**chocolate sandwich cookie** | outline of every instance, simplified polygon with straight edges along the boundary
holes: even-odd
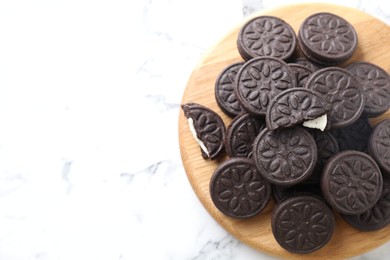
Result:
[[[237,74],[236,78],[235,93],[242,107],[248,112],[257,116],[265,116],[269,102],[279,93],[289,88],[292,88],[296,86],[296,80],[289,66],[284,62],[282,60],[270,57],[259,57],[247,61],[240,69]]]
[[[375,126],[369,139],[368,146],[369,153],[374,159],[382,170],[382,173],[390,177],[390,119],[386,119]]]
[[[359,119],[352,124],[346,127],[337,129],[332,129],[331,132],[336,139],[338,143],[340,151],[350,150],[354,150],[363,152],[368,153],[368,141],[372,131],[372,128],[369,123],[368,118],[363,114]]]
[[[268,129],[276,129],[280,127],[288,127],[302,124],[306,125],[306,121],[312,121],[313,125],[308,125],[314,127],[324,130],[327,124],[327,114],[330,110],[330,106],[328,104],[318,93],[308,89],[302,88],[291,88],[280,93],[271,100],[267,109],[266,118],[266,124]],[[314,120],[324,116],[322,120],[319,120],[317,124],[312,120]]]
[[[384,70],[378,66],[374,64],[366,62],[354,62],[345,68],[359,79],[363,87],[365,100],[364,113],[369,117],[375,117],[380,115],[386,112],[390,107],[390,75]]]
[[[294,58],[290,60],[289,61],[289,65],[290,63],[294,64],[298,64],[304,66],[310,70],[310,71],[314,72],[324,67],[323,66],[323,65],[318,64],[312,61],[307,59],[308,58],[300,57],[296,57],[298,58]]]
[[[328,131],[322,131],[314,129],[308,129],[308,131],[313,137],[316,143],[318,155],[317,153],[317,162],[312,174],[304,183],[308,183],[319,184],[321,180],[321,175],[324,167],[327,160],[331,158],[331,157],[339,152],[339,147],[337,141],[332,134]]]
[[[343,18],[333,14],[323,12],[314,14],[305,19],[300,28],[298,34],[298,44],[303,54],[309,59],[314,61],[314,62],[326,65],[335,65],[340,64],[351,58],[357,48],[358,38],[355,30],[351,24]]]
[[[291,197],[303,194],[308,194],[320,197],[323,198],[322,194],[321,189],[319,184],[310,184],[305,181],[304,183],[300,183],[296,185],[292,186],[288,186],[272,185],[272,196],[275,202],[278,203],[283,200]]]
[[[265,126],[264,120],[259,118],[254,117],[249,114],[245,113],[235,117],[231,124],[227,128],[225,142],[225,148],[226,152],[229,157],[251,157],[253,148],[252,150],[253,141]]]
[[[382,193],[378,201],[374,207],[363,213],[358,215],[347,215],[341,214],[342,218],[349,224],[355,228],[360,231],[372,231],[381,229],[387,226],[390,222],[390,180],[383,178],[383,188]]]
[[[344,69],[336,67],[329,67],[317,71],[312,74],[307,81],[305,87],[316,92],[321,96],[331,105],[330,120],[330,124],[331,128],[338,128],[345,127],[354,123],[362,114],[364,106],[364,102],[363,89],[359,81],[349,72]]]
[[[350,215],[355,215],[363,213],[373,207],[377,202],[382,192],[383,181],[379,167],[371,157],[364,153],[356,151],[343,151],[330,158],[326,164],[322,174],[321,185],[323,194],[327,201],[340,213]]]
[[[309,178],[316,163],[317,159],[317,148],[313,137],[306,131],[300,127],[292,127],[290,128],[282,128],[275,130],[264,129],[255,140],[253,146],[253,159],[259,172],[265,179],[274,184],[288,186],[297,184]]]
[[[283,200],[277,204],[272,213],[271,225],[273,234],[279,245],[290,252],[302,254],[310,253],[319,249],[326,245],[332,237],[335,225],[334,215],[330,209],[322,200],[313,196],[305,195],[303,196],[296,196]]]
[[[184,114],[188,120],[190,130],[193,134],[194,138],[199,145],[201,149],[201,154],[204,159],[214,159],[222,152],[224,147],[223,142],[225,138],[226,133],[226,129],[224,123],[221,118],[217,113],[210,109],[206,107],[199,104],[193,103],[188,103],[181,106]]]
[[[296,36],[294,31],[291,26],[279,18],[271,16],[260,16],[248,21],[241,29],[238,35],[237,44],[238,50],[242,57],[246,60],[261,56],[269,56],[285,60],[289,58],[294,52],[296,45]]]
[[[215,206],[224,214],[236,218],[249,218],[261,212],[270,200],[271,190],[270,184],[264,180],[257,170],[252,160],[245,158],[231,158],[223,163],[217,168],[212,177],[210,183],[210,195]]]
[[[241,63],[236,63],[232,64],[224,69],[220,74],[217,79],[215,85],[215,95],[216,101],[218,105],[225,114],[231,117],[234,117],[238,115],[243,112],[235,95],[234,91],[235,77],[238,71],[244,63],[240,62]]]
[[[289,65],[295,75],[297,83],[297,87],[304,87],[306,82],[308,78],[313,72],[312,70],[307,67],[303,65],[292,63],[287,64]]]

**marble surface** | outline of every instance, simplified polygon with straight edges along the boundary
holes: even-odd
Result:
[[[0,259],[194,259],[273,259],[254,250],[236,240],[217,224],[204,209],[195,195],[186,177],[180,158],[177,127],[180,100],[190,73],[205,51],[244,17],[256,11],[293,2],[285,0],[187,1],[172,0],[116,1],[101,0],[33,1],[0,1]],[[388,1],[350,0],[342,3],[365,11],[390,24],[390,5]],[[385,259],[390,251],[389,244],[354,259]]]

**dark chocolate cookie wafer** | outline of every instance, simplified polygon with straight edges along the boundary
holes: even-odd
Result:
[[[316,196],[323,197],[322,194],[321,189],[319,184],[310,184],[305,181],[304,183],[300,183],[296,185],[292,186],[288,186],[272,185],[272,196],[275,202],[278,203],[283,200],[291,197],[294,196],[302,194],[311,194]]]
[[[249,114],[245,113],[234,118],[230,125],[227,127],[225,143],[225,148],[226,152],[229,157],[251,157],[252,151],[253,141],[265,126],[264,120],[259,118],[254,117]]]
[[[272,213],[271,225],[273,234],[277,242],[285,249],[291,252],[303,254],[312,252],[318,250],[328,243],[332,236],[335,225],[334,215],[330,209],[322,200],[313,196],[305,195],[303,196],[295,196],[284,200],[277,204]]]
[[[242,57],[246,60],[261,56],[269,56],[285,60],[289,58],[294,52],[296,45],[296,36],[294,31],[291,26],[279,18],[271,16],[260,16],[248,21],[241,29],[238,36],[237,45],[238,50]]]
[[[242,107],[248,112],[258,116],[264,116],[266,113],[267,107],[271,99],[275,97],[279,93],[289,88],[292,88],[296,86],[296,80],[289,66],[284,62],[282,60],[270,57],[259,57],[248,61],[243,65],[237,74],[236,78],[235,93]]]
[[[323,68],[323,65],[318,64],[303,57],[296,57],[298,58],[294,58],[290,60],[289,61],[289,65],[290,63],[297,64],[304,66],[310,70],[310,71],[314,72],[318,70]]]
[[[261,212],[270,199],[271,191],[271,187],[269,183],[264,180],[257,170],[252,160],[245,158],[233,158],[224,162],[217,168],[212,177],[210,183],[210,194],[214,204],[222,213],[235,218],[248,218]]]
[[[321,175],[326,162],[334,155],[339,152],[339,149],[337,141],[329,131],[321,131],[314,129],[308,129],[308,131],[313,137],[316,143],[317,147],[318,156],[317,157],[317,162],[312,174],[309,179],[306,180],[305,183],[320,183],[321,179]]]
[[[223,150],[223,143],[225,138],[226,130],[224,123],[219,115],[210,109],[199,104],[193,103],[188,103],[181,106],[187,119],[189,124],[190,129],[195,139],[199,145],[201,149],[201,153],[204,159],[208,159],[206,158],[215,159]]]
[[[361,214],[357,215],[347,215],[341,214],[342,218],[349,224],[355,228],[361,231],[372,231],[381,229],[387,226],[390,222],[390,180],[383,178],[383,188],[382,193],[378,201],[373,208]]]
[[[369,117],[375,117],[380,115],[386,112],[390,107],[390,75],[384,70],[378,66],[371,63],[365,62],[355,62],[344,68],[349,71],[359,79],[363,87],[365,100],[364,113]]]
[[[306,121],[311,121],[314,123],[307,126],[314,127],[324,130],[327,124],[327,114],[330,110],[330,106],[328,104],[317,92],[303,88],[291,88],[279,93],[269,104],[266,115],[266,124],[268,129],[276,129],[280,127],[288,127],[302,124],[306,125]],[[316,124],[314,120],[319,118],[325,116]]]
[[[323,171],[321,182],[321,186],[323,194],[326,199],[338,212],[349,215],[355,215],[363,213],[373,207],[377,202],[382,192],[383,181],[379,167],[370,156],[364,153],[356,151],[345,151],[337,154],[329,159]]]
[[[351,24],[344,19],[336,15],[329,13],[316,13],[305,19],[300,28],[298,34],[298,43],[301,50],[307,58],[321,64],[328,65],[335,65],[343,63],[353,55],[357,47],[358,39],[356,32]]]
[[[218,77],[215,84],[215,95],[216,101],[218,105],[224,113],[231,117],[234,117],[238,115],[243,112],[235,95],[234,91],[235,77],[238,71],[244,63],[240,62],[241,63],[236,63],[232,64],[224,69]]]
[[[306,83],[306,88],[311,89],[328,101],[332,108],[330,114],[330,124],[331,128],[336,128],[345,127],[352,124],[359,118],[363,111],[364,105],[363,89],[359,81],[349,72],[341,68],[335,67],[328,67],[314,72],[309,78]]]
[[[368,146],[369,153],[374,159],[382,170],[382,173],[390,177],[390,119],[387,119],[376,125],[369,139]]]
[[[317,149],[313,137],[306,131],[300,127],[293,127],[289,128],[282,128],[275,130],[270,130],[264,129],[255,140],[253,146],[253,159],[260,173],[265,179],[274,184],[289,186],[299,183],[309,178],[316,163],[317,159]]]
[[[307,67],[303,65],[292,63],[287,64],[289,65],[295,75],[297,83],[297,87],[299,87],[303,88],[308,78],[313,72],[312,70]]]
[[[368,118],[363,114],[357,121],[350,125],[346,127],[337,129],[332,129],[331,132],[336,139],[338,143],[340,151],[350,150],[354,150],[363,152],[368,153],[368,141],[372,131],[372,128],[369,123]]]

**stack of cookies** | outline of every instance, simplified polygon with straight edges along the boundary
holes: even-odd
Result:
[[[226,127],[218,114],[203,105],[194,103],[183,104],[182,108],[190,126],[190,130],[200,147],[204,159],[215,159],[225,152],[229,157],[215,171],[210,181],[210,195],[216,208],[229,217],[244,219],[260,214],[272,197],[276,203],[271,219],[272,231],[277,242],[286,250],[297,253],[310,253],[322,247],[331,239],[335,223],[334,214],[340,214],[345,221],[358,230],[365,231],[377,230],[390,224],[390,119],[382,121],[373,129],[368,122],[369,118],[381,115],[390,108],[390,76],[385,70],[369,62],[357,62],[341,67],[351,58],[358,46],[358,36],[352,25],[342,17],[329,13],[315,13],[303,21],[297,34],[285,21],[273,16],[261,16],[248,21],[240,30],[237,40],[237,48],[244,61],[232,64],[221,72],[215,83],[215,100],[223,112],[234,120]]]

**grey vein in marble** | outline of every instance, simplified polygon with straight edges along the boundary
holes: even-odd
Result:
[[[62,170],[62,178],[67,184],[67,193],[68,195],[71,191],[72,187],[72,183],[70,181],[69,176],[72,164],[72,161],[64,160]]]
[[[192,260],[215,259],[219,259],[223,260],[232,259],[232,253],[233,249],[239,245],[239,241],[238,241],[228,234],[226,234],[226,236],[221,239],[217,241],[215,241],[209,240],[202,248],[198,254],[198,255],[190,259]]]
[[[151,101],[152,103],[156,108],[159,112],[165,112],[171,110],[175,110],[179,109],[180,105],[181,104],[168,102],[166,96],[162,95],[146,95],[145,97],[146,99]]]
[[[242,12],[244,17],[247,16],[248,16],[263,9],[264,9],[263,2],[262,0],[242,0]]]
[[[146,60],[145,60],[143,64],[141,64],[137,70],[136,74],[140,76],[144,76],[147,78],[162,78],[163,76],[162,74],[157,71],[150,68],[153,64],[155,61],[155,59],[154,58],[150,58]]]
[[[163,181],[165,187],[169,181],[172,177],[171,174],[175,172],[175,171],[178,166],[177,164],[170,160],[163,160],[154,163],[139,171],[133,172],[124,172],[120,174],[120,177],[126,179],[128,185],[133,184],[134,181],[137,176],[148,176],[149,179],[155,177],[153,176],[158,175],[163,178]]]

